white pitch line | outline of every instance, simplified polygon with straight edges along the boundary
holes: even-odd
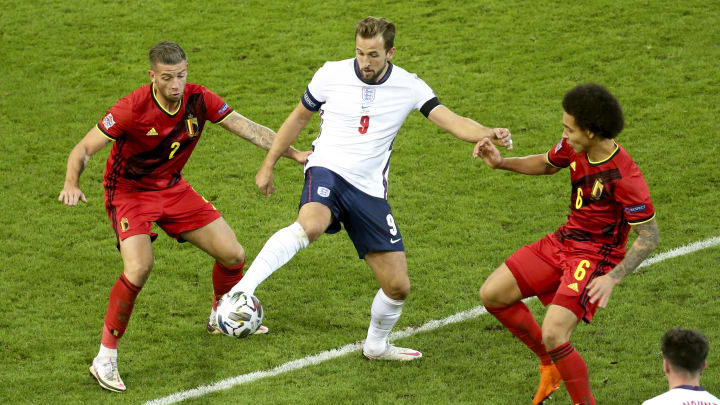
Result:
[[[663,253],[658,254],[642,262],[638,267],[639,268],[647,266],[672,258],[688,254],[700,250],[720,245],[720,236],[717,236],[700,241],[687,245],[682,246]]]
[[[264,378],[275,376],[283,373],[300,369],[327,361],[360,350],[363,342],[358,342],[285,363],[265,371],[258,371],[222,380],[212,384],[199,386],[195,388],[146,402],[146,405],[162,405],[171,404],[223,390]],[[394,332],[390,335],[390,340],[405,338],[418,333],[430,331],[444,326],[474,318],[486,313],[486,309],[481,305],[469,310],[463,311],[439,320],[432,320],[417,328],[410,327],[400,331]],[[718,236],[676,248],[666,252],[658,254],[644,261],[638,268],[648,266],[672,258],[685,255],[700,250],[720,245],[720,236]]]

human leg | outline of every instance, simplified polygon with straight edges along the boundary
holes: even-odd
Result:
[[[543,341],[564,382],[570,396],[574,404],[594,405],[595,401],[591,391],[586,363],[578,352],[574,349],[569,340],[572,332],[580,321],[573,311],[562,306],[553,304],[549,307],[542,325]]]
[[[245,251],[238,241],[235,234],[224,219],[221,217],[200,228],[181,233],[180,237],[196,246],[216,259],[212,272],[213,288],[213,311],[217,306],[217,301],[235,285],[243,276],[242,272],[245,261]]]
[[[483,284],[479,292],[481,300],[488,311],[494,316],[515,336],[537,355],[543,365],[551,365],[551,360],[542,342],[542,330],[527,306],[521,301],[523,295],[515,277],[504,262],[493,272]]]
[[[540,380],[533,401],[535,405],[540,404],[559,388],[561,377],[543,343],[542,330],[527,306],[520,300],[525,297],[537,296],[545,306],[551,301],[557,288],[562,272],[558,266],[551,265],[552,260],[546,258],[556,257],[557,247],[552,238],[546,237],[530,245],[522,247],[507,259],[505,263],[496,269],[481,287],[480,296],[487,310],[493,315],[514,335],[536,354],[540,360]]]
[[[363,346],[363,353],[366,358],[377,360],[393,360],[406,361],[422,357],[421,353],[416,350],[398,347],[389,344],[388,338],[392,329],[401,315],[403,306],[410,290],[410,282],[408,277],[406,257],[404,251],[383,251],[381,252],[368,252],[364,258],[372,270],[381,287],[374,298],[371,308],[371,319],[366,340]]]
[[[138,234],[125,239],[119,242],[124,268],[122,273],[111,290],[104,323],[100,349],[90,368],[90,372],[98,381],[103,388],[113,391],[121,392],[127,390],[120,377],[117,366],[117,347],[118,341],[123,335],[127,327],[134,305],[135,299],[149,276],[153,263],[153,256],[150,236],[146,234]]]
[[[327,228],[333,219],[330,209],[321,203],[311,202],[301,207],[297,220],[291,225],[276,232],[265,244],[240,282],[230,290],[234,292],[239,291],[253,293],[257,286],[261,283],[275,271],[285,264],[300,250],[308,246],[310,242],[316,240]]]

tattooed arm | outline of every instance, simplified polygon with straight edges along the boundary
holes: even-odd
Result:
[[[619,284],[627,275],[631,273],[647,258],[650,253],[658,244],[660,240],[658,228],[655,218],[645,223],[633,226],[632,228],[638,235],[638,236],[623,260],[611,271],[605,275],[594,279],[588,286],[589,291],[590,303],[598,302],[599,307],[604,308],[609,300],[610,296],[615,285]]]
[[[275,132],[268,128],[252,121],[246,118],[235,111],[233,111],[229,116],[220,123],[220,126],[240,137],[249,141],[259,147],[265,150],[269,150],[275,137]],[[304,164],[309,152],[301,152],[290,146],[282,155],[292,159]]]

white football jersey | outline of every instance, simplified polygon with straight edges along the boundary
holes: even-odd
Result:
[[[720,400],[705,390],[701,387],[679,386],[651,399],[646,401],[641,405],[720,405]]]
[[[315,74],[302,99],[303,104],[311,111],[320,110],[321,118],[320,132],[313,143],[313,152],[307,160],[306,169],[315,166],[320,166],[331,170],[365,193],[380,198],[387,198],[387,182],[389,171],[389,163],[393,142],[402,124],[412,110],[424,108],[423,113],[427,116],[439,103],[433,91],[422,79],[390,63],[385,76],[375,84],[368,84],[360,80],[354,59],[327,62]]]

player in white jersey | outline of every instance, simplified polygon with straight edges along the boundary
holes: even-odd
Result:
[[[673,328],[667,331],[662,339],[663,368],[667,378],[670,390],[643,403],[643,405],[720,405],[720,400],[700,386],[701,373],[707,366],[706,358],[709,351],[709,344],[707,338],[700,332],[688,329]]]
[[[395,25],[383,18],[368,17],[356,25],[356,58],[327,63],[316,72],[300,102],[281,127],[256,177],[256,184],[266,196],[273,192],[273,168],[282,153],[297,137],[317,110],[322,116],[321,128],[306,166],[305,185],[296,222],[276,232],[267,242],[244,277],[229,293],[243,291],[253,293],[256,287],[272,273],[322,234],[338,232],[342,223],[355,246],[359,256],[368,263],[380,285],[371,308],[371,322],[363,348],[363,355],[369,359],[388,360],[410,360],[422,357],[419,351],[392,346],[388,341],[389,333],[399,318],[410,287],[402,238],[387,201],[387,182],[393,142],[401,125],[411,111],[419,110],[436,125],[462,140],[473,143],[488,137],[499,145],[512,148],[510,132],[503,128],[487,128],[470,119],[459,116],[440,104],[432,89],[416,76],[390,63],[394,53]]]

